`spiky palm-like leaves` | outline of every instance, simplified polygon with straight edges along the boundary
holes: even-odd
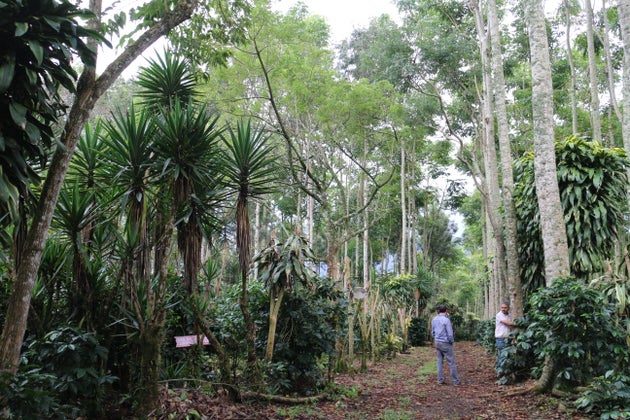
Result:
[[[149,265],[150,257],[150,247],[148,235],[148,224],[147,207],[148,197],[151,192],[151,167],[152,141],[155,130],[155,125],[149,113],[145,111],[137,111],[133,105],[125,112],[120,111],[114,115],[113,121],[106,124],[109,168],[109,177],[119,187],[113,198],[125,216],[127,236],[133,237],[134,241],[126,241],[128,246],[134,245],[122,258],[128,266],[123,277],[125,281],[126,296],[132,296],[141,282],[148,282],[150,275]]]
[[[274,163],[274,158],[271,153],[272,148],[267,146],[270,137],[263,129],[251,127],[251,121],[242,121],[237,124],[236,132],[228,128],[229,137],[224,139],[226,147],[224,173],[228,185],[237,195],[236,213],[237,233],[237,246],[239,253],[239,266],[244,277],[248,271],[250,262],[249,241],[250,226],[248,208],[248,200],[273,191],[278,168]]]
[[[189,70],[189,64],[183,59],[167,51],[155,60],[149,60],[149,66],[141,68],[139,78],[137,83],[142,88],[138,94],[141,100],[141,104],[153,111],[161,109],[169,109],[174,103],[186,104],[194,102],[196,82],[194,76]]]
[[[250,121],[242,121],[237,124],[237,130],[228,129],[229,136],[224,139],[226,150],[224,157],[224,173],[228,187],[236,193],[236,202],[237,248],[239,256],[239,264],[242,280],[242,288],[240,306],[245,320],[247,331],[248,363],[254,384],[261,382],[255,352],[255,344],[256,328],[247,308],[247,278],[250,261],[250,223],[248,207],[248,200],[271,191],[277,172],[271,153],[271,148],[266,145],[270,137],[260,128],[253,128]]]
[[[222,131],[218,126],[218,116],[212,116],[202,105],[192,105],[184,106],[176,102],[171,109],[164,113],[163,119],[158,122],[159,134],[154,147],[157,157],[156,165],[161,169],[160,177],[166,185],[170,185],[176,218],[175,223],[178,234],[178,247],[183,259],[185,288],[190,293],[196,293],[197,276],[201,267],[201,245],[206,225],[211,224],[218,201],[217,191],[218,183],[217,158],[219,137]]]

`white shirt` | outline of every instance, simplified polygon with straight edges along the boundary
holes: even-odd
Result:
[[[510,331],[510,327],[501,321],[511,321],[510,315],[505,314],[501,311],[499,311],[496,316],[495,334],[495,338],[505,338],[509,335]]]

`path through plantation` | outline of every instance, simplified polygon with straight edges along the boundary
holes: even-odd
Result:
[[[221,398],[203,396],[189,391],[183,399],[183,389],[163,393],[162,407],[164,411],[159,418],[183,418],[194,409],[204,419],[306,419],[347,420],[351,419],[388,420],[425,419],[582,419],[589,418],[572,410],[570,405],[550,396],[531,394],[509,395],[531,386],[533,382],[507,386],[495,385],[494,356],[486,352],[484,348],[472,342],[455,343],[456,360],[462,381],[461,386],[439,385],[436,380],[434,350],[430,347],[412,348],[408,354],[399,354],[391,360],[385,360],[369,365],[367,373],[337,375],[335,382],[346,387],[356,389],[355,395],[304,405],[265,404],[247,402],[235,405]]]

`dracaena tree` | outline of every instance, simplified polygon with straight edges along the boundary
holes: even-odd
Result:
[[[223,156],[223,168],[226,184],[236,198],[236,223],[237,229],[236,238],[242,287],[239,304],[245,320],[247,331],[247,341],[248,363],[254,378],[260,379],[255,350],[256,327],[247,307],[247,279],[251,262],[250,245],[251,230],[249,212],[249,203],[251,199],[259,198],[275,189],[278,176],[278,169],[270,142],[270,134],[261,127],[252,126],[251,121],[238,121],[236,129],[228,128],[228,135],[223,137],[225,149]]]

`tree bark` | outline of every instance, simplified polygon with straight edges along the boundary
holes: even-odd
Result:
[[[569,257],[565,224],[559,192],[554,144],[553,95],[549,51],[546,28],[541,0],[534,0],[526,3],[528,7],[529,38],[531,53],[532,94],[534,139],[534,158],[535,180],[540,216],[540,221],[544,252],[546,285],[550,286],[555,278],[570,273]]]
[[[32,293],[39,268],[44,247],[59,193],[71,159],[84,126],[98,100],[129,65],[160,37],[166,34],[173,28],[190,18],[197,2],[184,0],[180,2],[176,8],[144,33],[109,65],[100,77],[95,78],[95,68],[86,67],[79,79],[74,101],[67,119],[60,141],[63,147],[57,147],[48,171],[29,231],[24,242],[21,263],[16,268],[16,276],[11,295],[8,301],[7,312],[0,342],[0,370],[14,375],[18,369],[20,351],[25,334]],[[100,10],[93,10],[98,17]]]
[[[481,118],[484,129],[482,133],[482,142],[484,171],[487,196],[486,201],[487,214],[492,234],[489,239],[495,243],[495,256],[493,263],[496,268],[494,279],[497,283],[497,289],[499,293],[499,300],[504,299],[506,266],[505,247],[503,232],[503,224],[499,210],[501,200],[495,139],[494,120],[493,116],[494,110],[492,98],[492,71],[490,59],[490,49],[488,33],[484,30],[485,26],[480,8],[473,4],[476,20],[482,68],[483,90],[481,99],[482,107],[482,113]]]
[[[558,185],[554,144],[553,93],[546,27],[541,0],[525,1],[529,30],[529,39],[531,54],[532,93],[534,140],[534,161],[535,181],[540,217],[540,221],[544,252],[546,285],[549,287],[556,278],[570,273],[569,256],[566,232]],[[536,390],[545,391],[552,388],[554,375],[553,360],[546,358],[543,373],[536,385]]]
[[[630,155],[630,0],[618,0],[618,6],[619,20],[622,34],[624,55],[623,62],[623,77],[622,92],[623,90],[622,101],[623,114],[622,123],[623,143],[626,153]],[[630,182],[628,185],[628,201],[630,205]],[[627,167],[627,174],[630,181],[630,167]]]
[[[498,134],[501,165],[502,195],[504,214],[504,221],[507,276],[507,288],[513,313],[517,317],[523,316],[523,297],[519,263],[517,231],[517,218],[513,199],[514,183],[512,155],[509,134],[509,126],[507,112],[505,91],[507,91],[504,78],[502,53],[497,6],[495,0],[488,0],[488,25],[490,32],[490,39],[492,55],[492,73],[494,92],[494,97]]]
[[[571,79],[570,88],[571,107],[572,123],[572,134],[577,136],[578,130],[577,101],[576,96],[576,78],[575,65],[573,59],[572,47],[570,34],[571,24],[571,9],[568,0],[563,0],[563,4],[565,9],[566,27],[566,44],[567,54],[570,70],[570,81]]]
[[[600,106],[598,91],[598,81],[596,63],[596,56],[594,43],[593,24],[593,12],[591,0],[585,0],[586,18],[586,24],[587,28],[586,32],[589,68],[590,89],[591,93],[590,104],[590,110],[592,129],[592,137],[594,141],[600,142],[602,137],[601,130],[601,122],[599,106]]]

